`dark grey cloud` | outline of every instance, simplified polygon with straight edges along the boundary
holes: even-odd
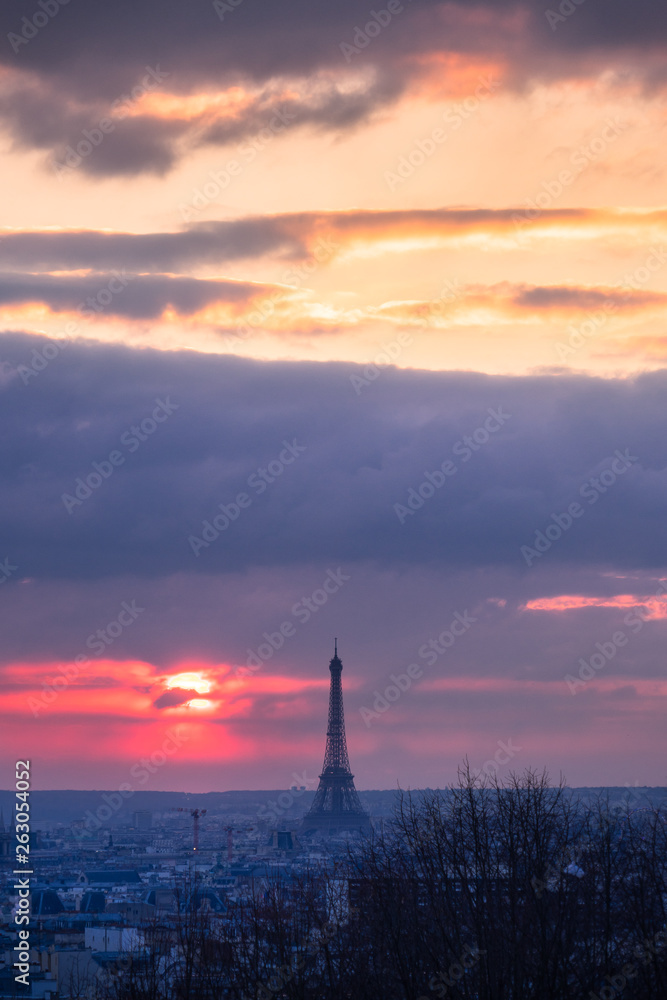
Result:
[[[49,270],[126,268],[132,271],[176,272],[199,266],[258,257],[271,254],[288,260],[304,258],[314,246],[322,246],[317,259],[327,260],[338,250],[337,239],[348,240],[358,234],[370,237],[386,232],[400,233],[429,231],[446,235],[494,228],[516,234],[517,209],[439,209],[394,211],[303,212],[243,218],[229,221],[209,221],[190,224],[178,232],[135,233],[110,233],[92,230],[55,232],[37,231],[7,233],[0,242],[0,267],[7,269]],[[575,223],[599,220],[600,214],[586,208],[549,209],[541,214],[541,222],[557,221]]]
[[[570,286],[537,286],[521,289],[514,294],[513,300],[517,305],[542,308],[561,307],[579,309],[600,309],[612,302],[614,307],[633,309],[648,305],[661,305],[664,301],[664,294],[657,292],[632,290],[628,287],[624,288],[597,288]]]
[[[178,688],[174,688],[166,691],[157,698],[153,703],[156,708],[169,708],[178,706],[186,703],[192,699],[194,695],[193,692]]]
[[[109,234],[93,231],[44,232],[8,234],[0,243],[0,264],[6,268],[26,268],[36,270],[93,268],[100,270],[123,268],[133,271],[184,271],[195,266],[259,256],[270,252],[303,257],[306,253],[306,238],[311,234],[316,218],[309,224],[308,214],[301,216],[253,218],[221,223],[216,222],[196,223],[180,232],[139,234]]]
[[[346,58],[341,46],[355,44],[355,34],[372,19],[371,8],[358,0],[348,0],[332,5],[323,0],[294,0],[275,6],[246,0],[220,18],[209,0],[189,4],[146,2],[137,7],[128,0],[109,6],[97,1],[83,5],[64,4],[39,31],[29,26],[33,15],[42,11],[19,0],[8,0],[0,14],[0,34],[7,42],[0,50],[0,64],[22,71],[21,92],[0,103],[0,114],[18,143],[57,151],[78,137],[81,128],[91,128],[114,102],[140,84],[149,66],[169,75],[162,89],[182,94],[242,84],[261,92],[260,98],[232,120],[205,116],[195,122],[178,119],[167,122],[155,115],[140,122],[125,121],[81,166],[82,171],[97,175],[166,172],[190,149],[202,142],[228,143],[268,124],[263,112],[272,114],[271,90],[276,80],[298,77],[305,82],[302,95],[293,105],[296,115],[294,127],[312,126],[337,130],[353,127],[399,96],[424,73],[425,57],[440,51],[509,63],[512,84],[520,86],[538,78],[575,75],[607,68],[633,73],[653,86],[665,83],[663,51],[667,38],[667,14],[657,0],[641,0],[630,7],[624,0],[587,0],[563,17],[559,4],[535,4],[530,0],[458,1],[412,0],[374,37]],[[371,70],[373,78],[363,92],[337,86],[332,78],[357,67]]]
[[[364,121],[378,108],[395,100],[403,89],[400,79],[380,75],[379,79],[367,85],[364,89],[350,92],[341,91],[332,83],[318,88],[312,96],[306,95],[301,100],[293,98],[286,99],[281,95],[261,95],[236,117],[216,120],[202,129],[198,142],[225,145],[229,143],[242,140],[269,127],[276,137],[287,128],[291,129],[309,126],[320,129],[348,129]]]
[[[318,129],[348,129],[367,119],[376,108],[394,100],[402,88],[398,80],[381,77],[360,91],[345,92],[332,83],[316,87],[314,93],[286,99],[282,93],[260,93],[238,115],[216,117],[210,110],[190,118],[152,116],[148,113],[116,116],[111,105],[93,101],[85,108],[62,101],[61,96],[43,85],[10,89],[0,98],[0,118],[4,120],[17,147],[51,150],[45,165],[60,179],[75,169],[92,176],[134,175],[145,172],[162,176],[174,167],[186,149],[209,145],[225,145],[257,136],[261,145],[289,129],[309,126]]]
[[[637,595],[637,601],[656,593],[660,573],[641,573],[620,577],[564,562],[538,565],[529,575],[508,568],[469,569],[448,565],[392,569],[367,563],[342,563],[349,581],[304,624],[291,613],[294,606],[321,585],[328,564],[313,562],[298,566],[262,567],[238,574],[177,574],[159,579],[119,578],[94,580],[32,580],[1,594],[0,616],[3,638],[0,663],[72,662],[79,653],[92,656],[85,639],[116,618],[123,601],[135,600],[145,610],[108,650],[107,656],[116,661],[138,661],[153,665],[155,677],[181,663],[181,671],[198,662],[245,665],[249,649],[254,651],[287,620],[295,626],[295,634],[250,677],[263,678],[288,671],[294,677],[312,677],[321,663],[325,669],[333,635],[338,635],[343,659],[350,672],[374,686],[388,674],[414,660],[420,647],[449,626],[456,611],[467,612],[477,619],[463,641],[454,645],[433,675],[445,669],[452,674],[561,681],[565,673],[621,627],[629,608],[589,607],[560,614],[523,610],[528,600],[564,594],[590,595],[600,600],[620,593]],[[631,676],[636,659],[642,662],[641,677],[662,678],[665,620],[651,620],[614,659],[614,671]],[[84,667],[75,683],[90,687],[96,669]],[[365,691],[347,695],[351,705],[364,703]],[[192,690],[178,695],[181,704],[197,696]],[[137,689],[155,696],[158,688],[147,685]],[[2,687],[8,689],[11,673],[3,672]],[[31,687],[28,677],[15,690]]]
[[[67,81],[79,94],[114,94],[128,87],[128,80],[156,63],[188,82],[210,83],[242,75],[256,81],[287,74],[311,74],[322,67],[337,67],[341,61],[340,42],[351,41],[356,27],[364,25],[371,15],[368,5],[357,0],[344,0],[332,6],[324,0],[292,0],[277,7],[245,0],[221,20],[209,0],[197,0],[192,4],[147,2],[138,7],[129,0],[119,0],[112,8],[98,0],[78,7],[67,3],[31,41],[14,52],[8,39],[2,58],[7,66],[18,65]],[[522,0],[456,0],[446,3],[435,0],[412,0],[368,46],[367,59],[391,55],[403,57],[439,47],[459,50],[500,51],[510,32],[526,45],[539,39],[542,49],[596,51],[637,45],[650,46],[663,44],[667,38],[667,12],[656,0],[639,0],[630,7],[622,0],[588,0],[566,18],[561,30],[553,30],[545,12],[559,7]],[[9,0],[3,5],[1,27],[4,37],[21,30],[22,18],[32,13],[21,0]]]
[[[349,376],[364,377],[364,369],[348,364],[268,363],[182,352],[135,351],[117,346],[70,344],[46,364],[35,352],[46,344],[39,338],[7,334],[2,341],[5,383],[0,399],[5,434],[0,449],[5,538],[12,541],[11,557],[29,577],[88,579],[126,575],[153,577],[179,572],[223,574],[267,567],[370,562],[393,569],[407,566],[477,568],[499,566],[529,574],[521,549],[575,501],[585,512],[534,564],[652,568],[664,565],[667,555],[662,527],[667,505],[667,440],[661,429],[667,374],[660,372],[622,381],[577,376],[494,377],[476,374],[385,370],[357,394]],[[402,522],[397,511],[446,460],[453,460],[457,473]],[[250,501],[196,556],[191,540],[242,492]],[[581,489],[609,468],[617,449],[630,455],[629,469],[592,502]],[[490,410],[510,415],[485,443],[468,451],[463,439],[485,425]],[[74,503],[77,481],[94,473],[89,495]],[[111,452],[123,459],[112,467]]]
[[[625,627],[626,608],[588,608],[560,615],[520,610],[529,598],[567,593],[597,595],[656,593],[658,574],[632,574],[628,580],[564,564],[543,565],[525,576],[507,569],[463,570],[449,565],[392,570],[367,564],[346,566],[350,577],[341,590],[250,676],[242,697],[253,711],[225,712],[238,694],[225,686],[225,664],[239,664],[285,621],[295,622],[291,606],[320,585],[326,566],[314,564],[218,575],[179,574],[158,580],[31,581],[0,595],[0,625],[3,637],[0,672],[3,690],[10,690],[7,680],[16,676],[15,662],[70,664],[83,647],[86,636],[116,617],[121,601],[136,598],[146,610],[106,653],[115,662],[137,660],[154,665],[152,676],[204,666],[222,683],[224,725],[228,731],[265,747],[267,739],[289,743],[287,777],[297,770],[315,778],[321,758],[326,720],[328,664],[334,634],[340,637],[348,739],[359,784],[392,785],[399,774],[405,783],[426,784],[425,769],[432,768],[431,785],[444,780],[443,774],[468,754],[477,766],[494,754],[497,740],[512,739],[523,751],[515,763],[564,769],[570,781],[582,780],[591,766],[592,744],[569,746],[594,728],[612,734],[599,746],[600,762],[631,783],[665,765],[650,746],[660,745],[662,718],[659,700],[640,722],[647,752],[633,742],[634,761],[628,762],[627,744],[612,754],[617,732],[637,733],[635,681],[663,678],[666,621],[654,620],[636,634]],[[587,659],[620,628],[629,632],[630,640],[585,689],[572,698],[564,679],[567,673],[577,674],[580,657]],[[392,708],[367,730],[358,712],[413,661],[423,665],[423,675]],[[475,616],[474,627],[430,667],[418,650],[449,625],[456,610]],[[73,692],[69,690],[36,721],[40,727],[82,722],[81,714],[66,715]],[[318,679],[322,686],[294,692],[266,689],[279,677]],[[468,689],[432,686],[449,678],[469,679]],[[629,681],[620,697],[604,687],[621,676]],[[95,726],[118,724],[118,717],[95,715]],[[508,688],[487,687],[483,678],[505,678]],[[273,783],[281,787],[293,783],[276,775]],[[411,757],[413,777],[403,770]],[[39,674],[54,675],[55,664]]]
[[[117,123],[112,133],[106,134],[104,140],[87,155],[77,160],[78,153],[74,158],[75,168],[93,176],[104,177],[116,175],[133,176],[143,173],[151,173],[162,177],[179,162],[178,141],[183,131],[180,122],[145,116],[136,116]],[[58,172],[68,167],[67,154],[68,148],[76,150],[81,140],[87,138],[84,131],[70,127],[65,135],[61,130],[58,144],[54,148],[50,166]],[[88,121],[88,128],[96,129],[98,120]]]
[[[168,307],[183,315],[192,314],[214,303],[244,303],[259,295],[268,293],[270,287],[247,282],[226,280],[203,280],[180,276],[131,274],[124,270],[117,272],[98,273],[82,277],[0,273],[0,304],[45,302],[54,311],[81,311],[89,317],[95,312],[137,319],[159,318]]]

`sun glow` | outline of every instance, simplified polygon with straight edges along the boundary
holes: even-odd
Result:
[[[198,710],[205,710],[213,707],[213,702],[207,699],[193,699],[188,701],[186,707]]]
[[[185,672],[172,676],[167,679],[167,688],[170,689],[176,688],[184,690],[193,690],[200,694],[206,694],[210,692],[211,688],[211,682],[205,679],[201,673],[191,672]]]

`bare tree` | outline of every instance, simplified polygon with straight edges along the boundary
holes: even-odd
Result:
[[[288,879],[277,872],[221,917],[205,912],[194,893],[182,895],[178,914],[145,927],[146,946],[111,982],[103,1000],[375,1000],[566,1000],[617,995],[629,1000],[667,996],[667,939],[665,929],[667,894],[667,817],[657,809],[619,815],[605,795],[584,800],[567,789],[562,779],[553,787],[544,771],[510,775],[505,784],[473,773],[465,763],[453,789],[400,796],[393,823],[351,846],[346,857]]]

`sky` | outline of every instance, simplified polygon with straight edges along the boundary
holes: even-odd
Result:
[[[667,437],[665,433],[667,262],[665,172],[667,9],[655,0],[516,0],[395,0],[371,7],[356,0],[117,1],[5,0],[0,30],[0,493],[0,738],[6,788],[16,759],[32,760],[34,787],[210,791],[315,786],[323,757],[333,637],[341,655],[349,753],[358,789],[445,787],[463,760],[488,775],[543,768],[574,785],[665,785]]]

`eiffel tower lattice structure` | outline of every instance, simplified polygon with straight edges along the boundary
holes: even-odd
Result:
[[[341,677],[343,666],[337,652],[337,639],[333,656],[329,665],[331,675],[327,737],[323,768],[318,787],[311,808],[304,818],[302,826],[304,831],[320,831],[332,834],[339,832],[370,829],[370,818],[363,808],[354,784],[354,777],[351,772],[346,740]]]

